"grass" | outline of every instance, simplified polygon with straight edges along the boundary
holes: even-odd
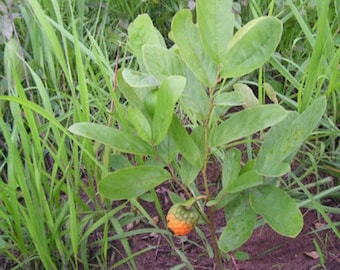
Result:
[[[128,240],[136,235],[152,232],[159,233],[177,253],[185,265],[194,269],[185,253],[175,247],[169,232],[156,226],[149,229],[135,229],[126,233],[126,226],[138,220],[152,221],[150,215],[138,201],[132,203],[133,208],[139,209],[137,215],[126,202],[112,206],[111,202],[101,198],[97,192],[97,180],[110,170],[110,150],[86,140],[81,140],[68,132],[67,127],[79,121],[88,121],[110,125],[116,116],[112,110],[123,116],[119,104],[125,102],[115,87],[115,66],[134,65],[127,48],[126,39],[127,26],[137,15],[146,12],[150,14],[163,35],[167,36],[173,14],[181,8],[186,7],[187,2],[178,0],[167,4],[162,1],[108,1],[92,2],[83,0],[73,1],[66,0],[58,1],[31,0],[21,2],[7,1],[8,6],[1,2],[3,12],[1,20],[9,23],[10,38],[1,35],[0,52],[0,134],[0,222],[1,226],[0,251],[4,268],[23,269],[55,269],[68,268],[81,269],[108,268],[127,264],[130,269],[138,269],[134,258],[156,247],[151,246],[137,252],[133,251]],[[339,7],[337,1],[317,1],[314,7],[311,1],[267,1],[249,1],[248,6],[241,5],[240,16],[243,24],[253,18],[266,14],[276,16],[284,22],[284,35],[277,52],[261,70],[252,74],[260,90],[263,82],[268,82],[278,91],[276,95],[287,108],[302,112],[314,98],[325,94],[328,99],[328,110],[319,127],[309,139],[300,153],[296,168],[283,183],[300,202],[300,206],[315,209],[327,222],[329,227],[340,239],[340,234],[336,224],[328,217],[327,213],[340,214],[337,207],[323,205],[323,198],[336,198],[338,203],[340,195],[339,184],[334,181],[340,176],[339,113],[340,80],[338,66],[340,56]],[[152,195],[159,215],[165,224],[164,213],[155,191]],[[304,180],[314,175],[315,181],[307,186]],[[206,250],[211,253],[211,249],[202,232],[201,238],[207,243]]]

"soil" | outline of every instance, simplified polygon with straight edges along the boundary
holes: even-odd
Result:
[[[251,238],[242,246],[241,250],[249,255],[248,259],[244,261],[238,260],[236,262],[240,270],[261,270],[270,269],[293,270],[317,270],[321,269],[334,270],[340,269],[340,242],[336,235],[330,230],[326,230],[317,233],[313,232],[318,225],[324,224],[317,216],[316,211],[307,211],[304,216],[304,227],[299,236],[294,239],[282,236],[273,231],[269,226],[265,225],[255,230]],[[155,248],[136,257],[136,263],[139,270],[149,269],[166,270],[170,269],[182,263],[181,259],[176,253],[162,237],[161,235],[151,233],[147,235],[140,235],[132,240],[131,244],[134,252],[137,252],[151,246],[155,246]],[[195,269],[216,269],[213,259],[208,256],[201,239],[196,232],[192,232],[188,237],[188,239],[183,241],[183,238],[175,237],[173,239],[178,249],[182,250]],[[313,241],[316,241],[321,249],[325,260],[325,267],[322,267],[319,259],[314,257],[316,250]],[[216,216],[216,223],[223,228],[224,213],[219,211]],[[224,259],[224,267],[227,269],[237,269],[231,260]],[[197,225],[208,236],[209,232],[205,225]],[[124,265],[117,269],[129,269],[128,265]],[[148,212],[152,209],[147,207]],[[177,268],[180,269],[188,269],[186,268]]]
[[[269,269],[292,270],[317,270],[321,269],[334,270],[340,270],[340,241],[333,231],[329,229],[322,230],[322,226],[328,225],[315,211],[304,209],[304,227],[301,233],[294,239],[282,236],[273,231],[268,225],[264,225],[256,229],[250,239],[239,249],[250,256],[245,260],[236,260],[236,266],[232,261],[228,255],[224,259],[223,265],[225,269],[236,270],[265,270]],[[160,234],[151,233],[144,235],[139,235],[130,240],[133,254],[149,247],[154,247],[154,248],[135,257],[136,264],[139,270],[155,269],[158,270],[167,270],[183,263],[179,255],[171,248],[169,244]],[[193,266],[195,270],[205,269],[210,270],[216,269],[215,263],[213,258],[209,257],[206,247],[196,229],[196,231],[189,234],[187,238],[173,236],[173,240],[177,248],[183,252]],[[224,210],[216,212],[215,219],[216,232],[218,237],[221,230],[226,224],[224,216]],[[160,201],[163,203],[163,209],[169,210],[170,204],[165,191],[171,187],[164,185],[158,188]],[[160,219],[154,206],[153,203],[142,203],[149,214],[157,220]],[[198,227],[209,239],[209,232],[207,225],[199,224]],[[210,169],[210,179],[217,179],[219,174],[219,170]],[[318,257],[317,249],[315,243],[320,247],[324,261],[324,267],[319,263],[323,260]],[[339,224],[340,219],[340,215],[331,215],[331,219]],[[124,270],[130,268],[125,264],[116,269]],[[339,202],[331,201],[332,206],[340,206]],[[139,224],[140,227],[148,227],[148,224]],[[163,224],[160,220],[158,224],[161,229]],[[184,266],[175,269],[189,269]],[[319,232],[315,232],[318,227]]]

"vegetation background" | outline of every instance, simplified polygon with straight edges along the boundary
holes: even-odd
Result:
[[[117,67],[138,68],[127,44],[127,30],[129,25],[139,14],[148,13],[170,47],[173,43],[168,37],[172,19],[175,13],[184,8],[193,7],[194,1],[178,0],[167,1],[157,0],[109,0],[105,1],[67,0],[7,0],[0,2],[0,162],[0,248],[2,269],[117,269],[137,269],[136,260],[151,250],[157,250],[157,245],[152,245],[137,251],[131,248],[130,241],[133,237],[154,233],[162,236],[181,261],[171,269],[194,268],[184,248],[178,246],[162,222],[155,222],[142,203],[116,202],[101,198],[97,190],[98,180],[106,173],[124,165],[125,159],[118,155],[108,153],[102,145],[76,136],[69,132],[68,127],[77,122],[92,122],[112,126],[116,118],[113,100],[118,99],[123,105],[126,101],[116,87]],[[283,36],[275,53],[263,67],[239,79],[256,90],[257,99],[261,100],[277,98],[279,103],[289,110],[303,112],[313,100],[321,96],[327,97],[327,110],[317,128],[300,149],[293,163],[293,170],[281,180],[282,185],[304,210],[315,210],[326,226],[315,230],[315,248],[318,254],[317,267],[326,268],[327,260],[336,257],[339,261],[339,254],[327,253],[328,237],[318,238],[320,231],[331,230],[339,241],[340,155],[340,97],[340,0],[285,0],[250,1],[234,1],[233,9],[238,27],[261,15],[272,15],[283,21]],[[164,218],[165,213],[155,191],[143,200],[154,201],[157,215]],[[204,241],[204,249],[199,252],[211,255],[212,251],[209,241]],[[246,142],[242,152],[247,155],[252,147],[252,142]],[[142,222],[151,225],[146,227],[134,226]],[[201,239],[206,240],[205,235],[200,235]]]

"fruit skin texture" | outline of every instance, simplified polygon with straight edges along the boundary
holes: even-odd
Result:
[[[178,204],[174,204],[170,209],[167,215],[167,224],[170,230],[177,236],[184,236],[188,234],[192,231],[196,224],[198,220],[199,216],[197,213],[190,209],[187,209],[184,205]]]

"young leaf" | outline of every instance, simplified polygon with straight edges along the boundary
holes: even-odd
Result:
[[[235,250],[248,240],[252,234],[256,223],[256,214],[249,205],[247,196],[243,194],[238,197],[231,202],[228,206],[226,210],[228,214],[226,215],[231,218],[227,220],[227,225],[224,229],[218,241],[218,246],[223,252],[227,252]]]
[[[110,127],[93,123],[84,123],[77,123],[69,127],[69,131],[73,133],[99,142],[107,145],[119,151],[127,153],[146,155],[153,155],[153,148],[148,144],[144,141],[138,137],[123,131]]]
[[[232,11],[233,0],[197,0],[196,7],[198,26],[204,48],[216,64],[220,64],[227,55],[227,48],[230,41],[233,35],[234,23],[234,15]]]
[[[150,142],[152,137],[152,133],[150,125],[148,121],[140,110],[131,106],[127,108],[127,117],[130,123],[132,124],[138,135],[141,139],[147,142]]]
[[[172,34],[175,41],[180,51],[180,54],[187,65],[202,83],[209,86],[213,86],[216,82],[217,76],[217,66],[203,48],[198,29],[197,25],[193,24],[191,12],[188,10],[180,10],[174,17],[172,23]]]
[[[282,30],[282,22],[273,17],[260,17],[251,21],[240,29],[234,36],[229,44],[227,55],[224,59],[222,64],[221,73],[221,78],[228,78],[239,77],[248,73],[249,73],[262,65],[271,57],[280,41]]]
[[[142,59],[142,46],[146,44],[152,44],[160,46],[166,48],[165,42],[159,31],[154,27],[151,19],[148,14],[142,14],[137,17],[131,24],[128,29],[129,45],[132,50],[133,54],[140,60]]]
[[[285,117],[287,113],[284,108],[278,105],[271,104],[269,105],[262,105],[250,108],[234,114],[227,120],[220,125],[212,129],[210,136],[210,141],[209,143],[210,147],[213,147],[222,145],[241,138],[252,134],[258,131],[273,125],[279,122]]]
[[[173,116],[174,108],[177,101],[181,95],[184,89],[186,83],[186,79],[181,76],[169,76],[161,83],[157,99],[155,106],[155,110],[153,119],[152,124],[153,143],[157,146],[165,137],[172,120]]]
[[[255,169],[261,174],[267,176],[280,176],[286,173],[290,170],[289,162],[304,141],[310,134],[319,122],[326,108],[326,97],[318,97],[300,116],[298,113],[294,112],[288,114],[287,118],[272,128],[267,135],[256,160]]]
[[[103,196],[113,200],[133,199],[134,198],[140,196],[170,178],[170,174],[164,169],[160,167],[152,166],[138,166],[134,167],[130,167],[118,170],[105,176],[99,183],[99,191]]]
[[[303,219],[302,215],[297,206],[295,202],[287,193],[280,189],[274,186],[270,185],[264,185],[251,190],[250,199],[251,206],[254,210],[258,214],[262,215],[271,228],[280,234],[285,236],[292,237],[296,237],[302,229],[303,225]]]

